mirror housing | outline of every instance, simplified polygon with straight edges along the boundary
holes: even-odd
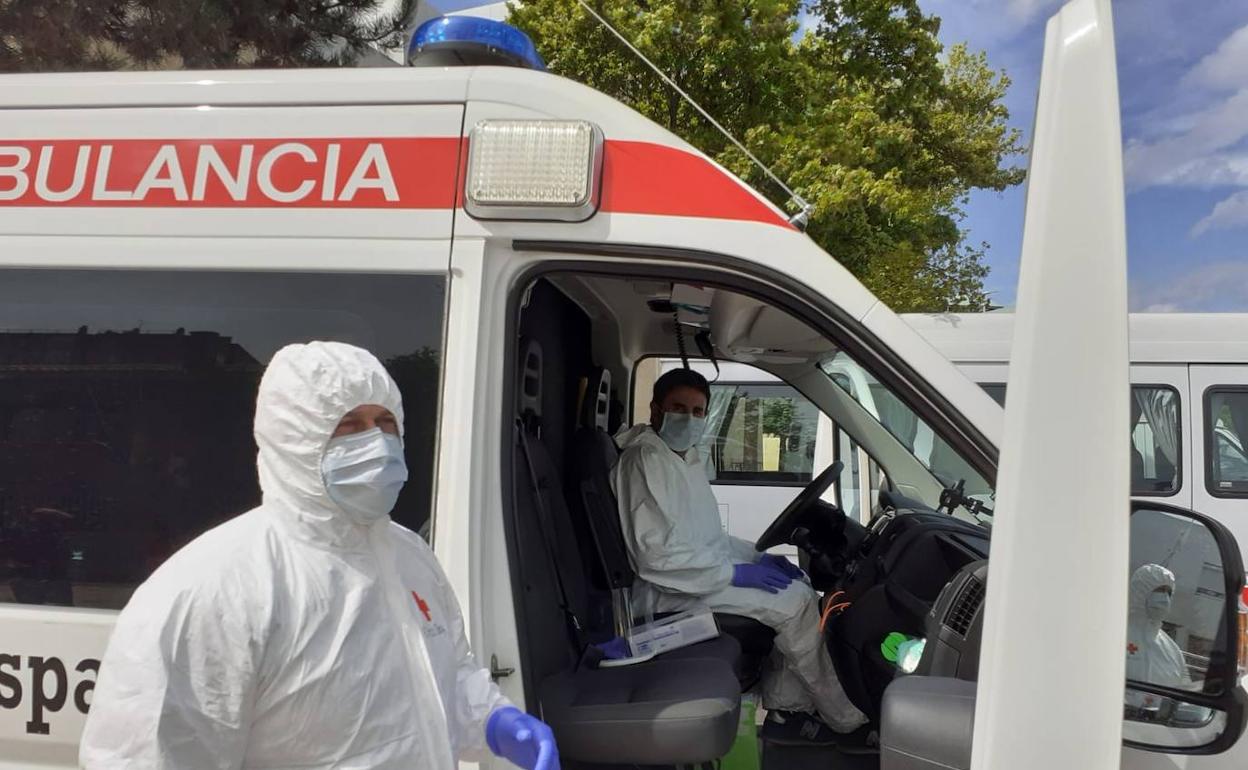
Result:
[[[1237,542],[1225,526],[1203,514],[1150,501],[1133,500],[1131,511],[1131,585],[1128,606],[1127,679],[1124,701],[1124,745],[1135,749],[1173,754],[1217,754],[1234,745],[1244,731],[1248,696],[1240,682],[1240,600],[1245,584],[1244,569]]]
[[[1244,568],[1237,543],[1224,524],[1192,511],[1148,501],[1131,501],[1131,592],[1128,598],[1127,678],[1124,701],[1123,745],[1134,749],[1169,754],[1206,755],[1224,752],[1241,738],[1248,720],[1248,680],[1241,666],[1242,634],[1248,634],[1240,608],[1245,584]],[[968,680],[935,676],[899,676],[885,691],[881,723],[881,770],[969,770],[977,684]],[[1149,608],[1148,596],[1158,592],[1169,595]]]

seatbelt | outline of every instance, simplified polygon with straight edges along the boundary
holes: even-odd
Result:
[[[541,489],[533,463],[524,424],[522,418],[517,418],[515,424],[517,438],[525,463],[531,488],[538,508],[539,529],[546,547],[548,558],[553,565],[559,596],[559,605],[564,614],[570,638],[578,651],[582,644],[582,627],[577,616],[570,606],[560,563],[557,557],[558,552],[552,529],[553,524],[542,495]]]

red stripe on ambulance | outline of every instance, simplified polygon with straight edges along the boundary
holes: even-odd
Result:
[[[665,145],[643,142],[612,140],[605,143],[601,210],[610,212],[754,221],[791,228],[787,220],[728,173],[699,155]]]
[[[0,141],[0,207],[319,208],[451,209],[457,207],[456,171],[467,159],[456,136],[413,138],[225,139],[166,139]],[[787,221],[743,185],[705,158],[680,149],[647,142],[608,140],[605,146],[601,210],[606,212],[751,221],[790,227]]]
[[[454,208],[458,137],[409,138],[100,140],[0,141],[0,206],[44,207],[64,206],[267,208],[272,207],[437,209]]]

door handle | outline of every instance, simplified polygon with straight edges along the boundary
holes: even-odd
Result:
[[[514,673],[515,669],[511,667],[504,668],[500,667],[498,660],[497,655],[492,655],[490,661],[490,675],[492,679],[496,681],[502,678],[508,677]]]

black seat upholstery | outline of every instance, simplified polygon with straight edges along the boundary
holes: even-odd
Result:
[[[721,660],[705,658],[677,659],[662,658],[630,667],[565,672],[545,680],[540,691],[544,718],[555,732],[562,758],[608,761],[621,765],[692,765],[706,763],[725,754],[735,738],[739,699],[736,683]]]
[[[517,560],[517,576],[522,591],[519,612],[528,656],[526,673],[534,678],[542,717],[554,730],[566,768],[582,763],[665,765],[711,762],[726,754],[735,736],[740,704],[737,680],[730,662],[739,656],[739,646],[728,636],[688,648],[705,650],[682,660],[661,658],[636,666],[594,669],[580,665],[582,647],[597,636],[599,641],[610,637],[610,602],[603,591],[595,592],[586,575],[577,535],[565,502],[559,473],[541,437],[541,383],[542,357],[540,344],[523,345],[519,417],[516,423],[513,473],[515,484],[513,528],[521,558]]]
[[[610,374],[606,369],[598,371],[589,383],[581,428],[575,434],[572,446],[572,473],[574,488],[570,496],[573,508],[588,521],[595,547],[603,566],[602,572],[607,584],[596,586],[628,598],[636,579],[625,541],[615,496],[610,483],[610,475],[619,457],[618,447],[605,428],[610,395]],[[715,613],[721,633],[736,640],[741,654],[732,661],[743,691],[749,689],[759,680],[764,660],[773,648],[775,630],[754,619],[738,615]],[[688,651],[676,650],[668,655],[688,655]]]

